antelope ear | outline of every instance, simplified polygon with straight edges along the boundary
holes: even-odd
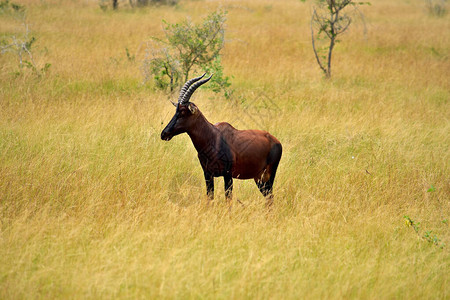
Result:
[[[198,109],[194,104],[190,103],[189,103],[188,107],[191,113],[194,114],[196,113]]]

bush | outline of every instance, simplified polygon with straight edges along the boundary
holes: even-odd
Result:
[[[26,68],[39,77],[47,72],[52,64],[46,62],[43,66],[36,64],[34,57],[32,47],[36,40],[36,39],[31,33],[28,22],[27,24],[25,7],[11,2],[7,0],[4,1],[0,2],[0,14],[11,15],[13,18],[14,22],[19,22],[18,26],[23,28],[19,34],[9,34],[4,36],[0,41],[0,54],[3,55],[9,53],[17,58],[19,66],[19,71],[15,72],[16,75],[21,75]]]
[[[146,58],[143,65],[143,72],[145,77],[145,81],[153,80],[157,88],[173,92],[178,87],[188,80],[192,72],[201,72],[215,73],[210,86],[215,92],[224,91],[226,97],[228,93],[225,89],[230,86],[229,78],[223,76],[223,68],[221,64],[220,52],[224,46],[225,22],[226,12],[220,11],[212,13],[205,18],[202,23],[197,25],[187,20],[180,23],[170,24],[164,21],[164,29],[165,39],[160,39],[153,37],[149,43],[146,50]]]
[[[24,14],[25,9],[24,6],[14,3],[13,3],[8,0],[5,0],[0,2],[0,14],[11,13],[19,13]]]
[[[428,11],[431,15],[434,15],[440,17],[444,16],[447,12],[446,3],[448,1],[444,0],[425,0]]]
[[[139,6],[158,5],[174,5],[178,4],[179,0],[129,0],[130,5],[134,7],[135,6]]]
[[[178,4],[179,0],[128,0],[129,5],[132,7],[142,7],[152,5],[174,5]],[[118,9],[119,5],[119,1],[117,0],[98,0],[98,3],[100,7],[105,12],[110,4],[114,10]]]

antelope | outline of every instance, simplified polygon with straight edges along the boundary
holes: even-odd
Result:
[[[176,135],[187,132],[194,146],[198,153],[198,157],[205,177],[208,198],[213,201],[214,195],[214,177],[224,177],[225,196],[227,201],[231,204],[232,197],[233,179],[253,179],[262,194],[266,199],[266,204],[269,208],[273,202],[273,185],[277,169],[282,153],[282,145],[277,139],[266,131],[256,130],[238,130],[228,123],[222,122],[213,125],[208,121],[195,104],[189,101],[192,95],[196,89],[210,80],[213,75],[203,80],[206,73],[201,76],[188,80],[181,89],[177,103],[172,103],[176,108],[175,114],[161,133],[161,140],[169,141]]]

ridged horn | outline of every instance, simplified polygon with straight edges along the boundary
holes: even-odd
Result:
[[[191,85],[201,79],[207,74],[205,72],[204,74],[198,77],[188,80],[184,85],[180,91],[180,94],[178,99],[178,103],[182,103],[182,100],[184,95]]]
[[[211,76],[207,78],[197,82],[191,85],[188,89],[184,94],[180,103],[187,103],[192,95],[196,89],[202,85],[210,80],[213,75],[212,73]]]

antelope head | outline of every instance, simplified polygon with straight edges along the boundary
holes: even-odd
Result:
[[[171,140],[174,136],[188,131],[192,127],[195,122],[198,110],[197,106],[193,103],[189,102],[190,98],[196,89],[211,79],[212,75],[206,79],[202,79],[206,73],[201,76],[192,79],[186,82],[182,88],[178,99],[178,103],[173,103],[176,107],[176,111],[174,115],[171,120],[164,129],[161,134],[161,139],[167,141]]]

